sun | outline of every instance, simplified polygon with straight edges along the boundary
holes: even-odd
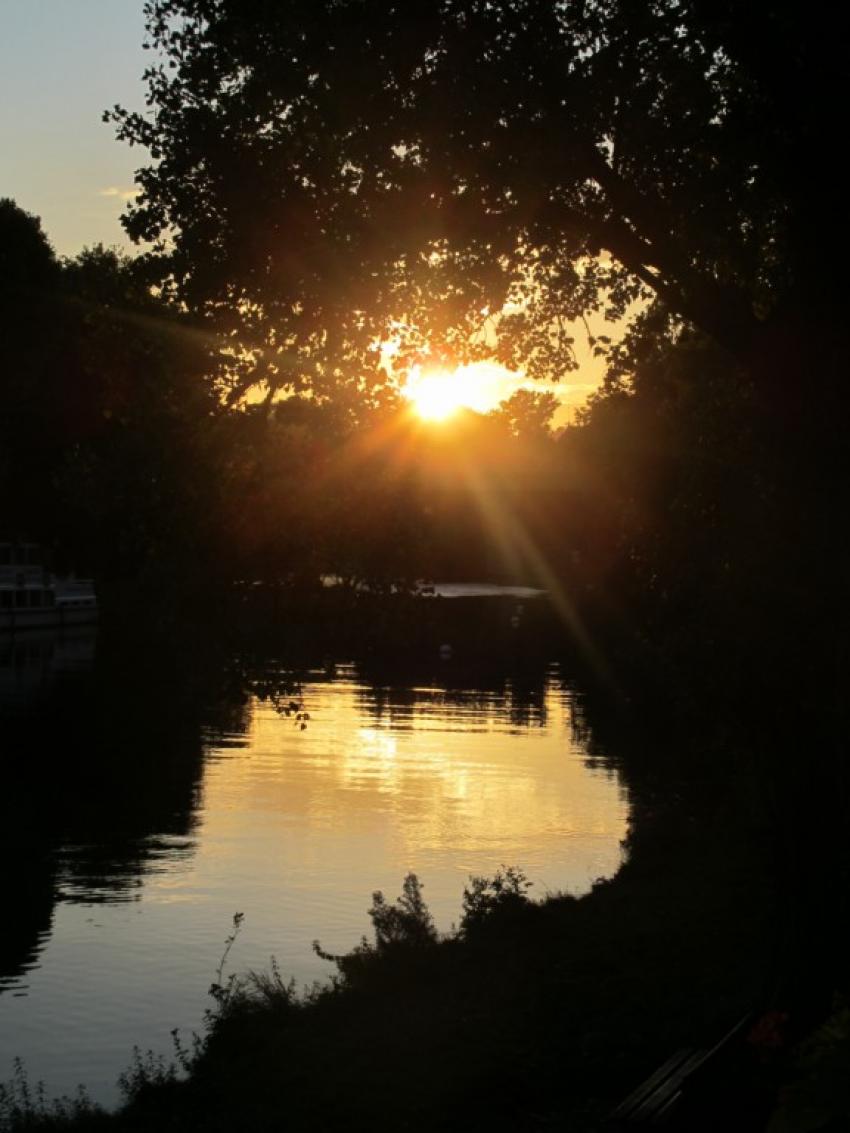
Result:
[[[456,412],[463,403],[463,395],[459,383],[455,381],[455,377],[450,371],[438,370],[422,373],[418,367],[412,371],[402,392],[411,400],[414,410],[421,419],[432,421],[444,421]]]
[[[454,371],[440,369],[423,369],[418,366],[412,368],[401,391],[410,402],[415,413],[424,420],[432,422],[446,421],[463,407],[481,413],[486,413],[493,409],[505,395],[504,389],[513,377],[501,367],[483,361],[457,367]]]

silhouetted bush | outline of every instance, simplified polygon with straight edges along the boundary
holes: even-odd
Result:
[[[460,924],[460,935],[468,938],[474,935],[485,922],[491,922],[495,917],[503,921],[528,904],[528,891],[532,885],[523,872],[515,867],[503,867],[491,878],[480,876],[470,877],[469,885],[464,888],[462,902],[463,911]]]

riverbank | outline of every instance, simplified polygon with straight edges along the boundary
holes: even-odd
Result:
[[[539,905],[508,905],[477,930],[438,945],[402,944],[342,961],[342,986],[298,1007],[279,991],[252,996],[224,1014],[186,1085],[177,1087],[166,1108],[188,1128],[275,1128],[284,1122],[294,1129],[597,1129],[613,1105],[677,1048],[710,1043],[745,1013],[763,1010],[767,999],[765,948],[776,929],[773,896],[764,884],[764,862],[716,815],[713,834],[724,836],[728,854],[705,856],[704,829],[690,835],[669,815],[666,852],[658,845],[654,864],[637,860],[582,901],[556,897]],[[141,1092],[126,1117],[157,1124],[157,1110],[168,1095],[155,1089]],[[657,864],[675,846],[677,866],[658,873]],[[756,1114],[771,1103],[757,1091],[751,1103]]]

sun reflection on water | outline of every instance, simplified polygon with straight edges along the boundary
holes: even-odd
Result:
[[[340,833],[353,827],[394,844],[401,862],[439,858],[447,869],[461,852],[466,863],[477,856],[484,872],[517,855],[540,862],[562,858],[565,840],[571,842],[572,865],[560,884],[581,889],[597,875],[616,870],[625,829],[626,799],[609,772],[590,769],[572,735],[572,702],[555,679],[549,681],[540,702],[517,710],[509,687],[501,694],[448,693],[438,688],[407,689],[393,701],[393,690],[372,690],[360,685],[351,671],[340,680],[307,685],[303,698],[312,722],[305,733],[291,728],[267,705],[256,705],[246,759],[231,759],[217,766],[207,788],[220,801],[212,810],[248,810],[296,823],[306,842],[316,836],[314,825],[331,826]],[[363,848],[351,846],[346,855],[351,866]]]

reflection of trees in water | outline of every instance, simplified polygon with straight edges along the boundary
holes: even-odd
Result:
[[[589,683],[574,694],[571,727],[588,766],[617,775],[629,800],[628,861],[643,868],[696,839],[699,831],[714,831],[704,835],[707,841],[716,836],[716,827],[722,828],[726,846],[741,845],[743,854],[750,854],[755,830],[768,830],[774,822],[770,789],[748,732],[749,722],[730,707],[715,703],[701,714],[678,710],[671,699],[645,697],[631,701]]]
[[[571,682],[565,684],[565,690],[570,697],[571,708],[569,721],[571,742],[576,747],[583,751],[586,766],[595,771],[605,771],[612,775],[621,774],[623,770],[618,745],[611,746],[604,738],[604,731],[593,725],[604,723],[598,716],[594,716],[592,707],[584,693]]]
[[[377,665],[358,666],[357,673],[366,686],[358,691],[358,700],[363,713],[400,731],[411,728],[414,716],[438,716],[444,725],[466,731],[483,730],[486,721],[519,729],[545,727],[548,717],[545,693],[552,677],[544,665],[518,671],[505,670],[504,665],[468,664],[456,666],[448,662],[438,667],[420,664],[394,665],[391,670]]]
[[[205,726],[234,732],[246,726],[246,701],[220,680],[215,659],[202,666],[151,648],[102,653],[95,663],[57,666],[43,663],[45,656],[56,656],[56,647],[44,641],[42,650],[23,649],[15,653],[15,664],[28,674],[17,683],[27,694],[7,701],[3,715],[3,788],[0,797],[0,884],[7,911],[0,939],[0,978],[19,975],[33,962],[49,925],[55,900],[115,902],[137,899],[144,877],[164,861],[191,854],[203,765],[202,732]]]
[[[644,708],[639,714],[611,693],[588,684],[571,686],[572,706],[570,725],[572,741],[583,751],[585,766],[617,778],[629,802],[629,831],[625,842],[630,859],[656,837],[662,815],[672,809],[683,821],[685,814],[682,804],[694,785],[693,768],[688,759],[681,759],[683,745],[690,739],[676,732],[671,719],[660,705],[655,713]]]
[[[300,705],[301,692],[304,682],[319,675],[326,677],[330,672],[318,672],[300,668],[273,658],[252,655],[248,657],[238,657],[228,667],[228,676],[235,693],[238,689],[245,705],[249,704],[251,697],[280,709]]]
[[[96,634],[92,627],[78,627],[62,632],[54,630],[33,630],[20,634],[0,633],[0,712],[5,716],[25,712],[51,685],[56,678],[67,673],[89,669],[93,663]]]
[[[0,937],[0,996],[4,989],[4,984],[16,981],[32,964],[51,928],[54,903],[55,869],[53,861],[44,848],[20,838],[16,846],[7,843],[7,831],[0,842],[0,890],[4,907]]]

